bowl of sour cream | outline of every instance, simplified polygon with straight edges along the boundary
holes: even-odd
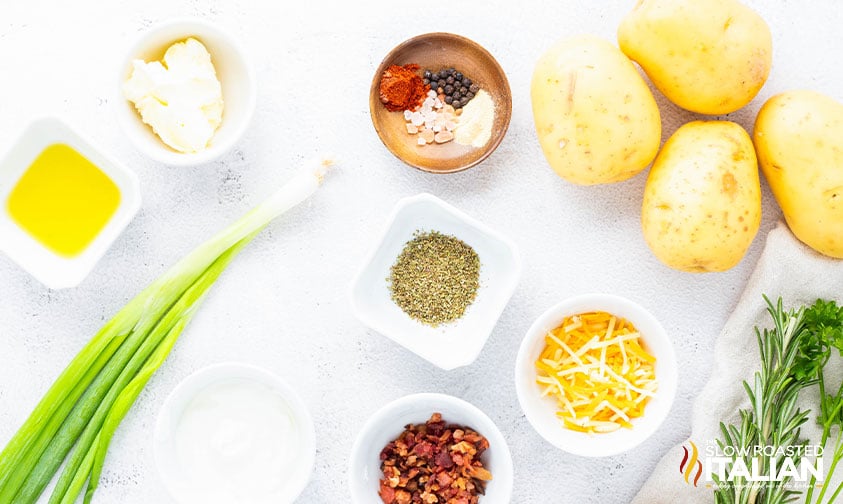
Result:
[[[165,401],[158,418],[154,436],[155,461],[164,484],[175,500],[181,504],[229,504],[233,502],[246,502],[254,504],[293,502],[306,486],[314,466],[315,454],[315,438],[313,422],[304,402],[289,385],[276,375],[259,367],[238,363],[221,363],[204,368],[190,375],[177,385]]]

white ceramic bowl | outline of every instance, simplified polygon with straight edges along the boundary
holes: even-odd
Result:
[[[479,500],[483,504],[509,504],[513,487],[513,466],[509,448],[501,432],[490,418],[475,406],[461,399],[446,394],[422,393],[402,397],[381,408],[367,421],[354,442],[350,458],[349,479],[352,501],[357,504],[382,504],[378,491],[382,472],[380,468],[380,453],[387,443],[395,439],[404,431],[407,424],[423,424],[436,412],[440,413],[445,422],[470,427],[489,440],[489,449],[479,458],[494,477],[486,486],[486,494]]]
[[[210,386],[242,380],[252,381],[267,387],[278,394],[288,405],[292,413],[293,421],[300,433],[298,460],[295,470],[288,474],[288,480],[281,490],[261,502],[289,503],[294,501],[307,485],[315,463],[315,440],[314,425],[305,403],[293,389],[277,375],[257,366],[233,362],[215,364],[196,371],[177,385],[166,399],[158,416],[153,442],[155,460],[159,474],[172,497],[180,504],[194,504],[208,500],[198,500],[186,469],[182,464],[175,445],[174,434],[185,410],[198,393]]]
[[[518,252],[514,244],[490,228],[443,201],[429,194],[420,194],[399,201],[388,220],[386,229],[354,280],[350,294],[353,312],[363,323],[439,367],[448,370],[472,363],[479,354],[516,287],[520,276],[521,266]],[[477,251],[481,264],[480,285],[476,298],[461,319],[436,327],[431,327],[409,317],[391,299],[387,281],[392,266],[406,244],[417,230],[436,231],[459,238]]]
[[[141,205],[141,197],[138,179],[132,171],[97,147],[59,119],[50,117],[33,120],[0,163],[0,239],[0,249],[46,286],[52,289],[68,288],[78,285],[90,272],[98,261],[135,216]],[[112,180],[120,192],[120,201],[115,212],[95,238],[81,253],[72,257],[65,257],[57,254],[42,244],[15,223],[6,209],[6,201],[20,178],[43,150],[52,144],[66,144],[86,158]]]
[[[191,166],[209,162],[229,151],[243,136],[253,117],[257,95],[255,74],[249,58],[238,42],[230,35],[215,25],[201,19],[181,19],[166,22],[155,26],[147,31],[134,43],[120,67],[118,75],[116,104],[119,122],[136,148],[149,157],[164,164],[175,166]],[[224,105],[222,121],[206,150],[196,153],[180,153],[167,146],[142,119],[132,103],[123,96],[122,87],[131,74],[133,60],[140,59],[147,61],[160,60],[168,47],[174,43],[182,41],[189,37],[194,37],[205,45],[211,55],[222,90]]]
[[[657,430],[669,413],[676,392],[678,377],[676,359],[671,341],[660,323],[643,307],[622,297],[604,294],[589,294],[569,298],[550,308],[535,321],[524,336],[516,360],[515,375],[517,395],[522,409],[534,429],[551,444],[567,452],[583,456],[598,457],[614,455],[628,450],[640,444]],[[555,399],[541,396],[540,387],[535,383],[536,373],[534,364],[544,347],[544,335],[555,328],[568,316],[591,311],[604,311],[627,319],[639,330],[644,345],[656,358],[656,377],[658,384],[656,395],[648,402],[643,416],[632,420],[633,428],[602,434],[588,434],[566,429],[556,417],[557,405]]]

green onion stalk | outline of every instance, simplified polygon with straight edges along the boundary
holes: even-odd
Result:
[[[128,303],[108,321],[66,367],[0,454],[0,504],[26,504],[36,502],[64,462],[64,467],[49,500],[50,504],[73,503],[84,490],[84,504],[90,502],[98,485],[110,442],[117,428],[151,377],[166,359],[179,336],[190,321],[210,288],[234,257],[272,220],[307,198],[318,188],[331,162],[326,160],[308,165],[264,202],[183,258]]]

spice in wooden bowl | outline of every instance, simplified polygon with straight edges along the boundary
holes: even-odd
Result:
[[[386,109],[392,111],[415,110],[421,106],[427,92],[430,88],[417,73],[420,65],[414,64],[408,64],[401,66],[392,64],[383,72],[379,86],[379,93],[380,99]]]
[[[429,33],[409,39],[392,50],[377,68],[370,89],[369,109],[373,125],[385,147],[402,161],[421,170],[434,173],[451,173],[466,169],[479,163],[488,157],[502,141],[508,127],[511,115],[511,90],[502,68],[489,52],[475,42],[455,34],[443,33]],[[428,88],[420,107],[392,111],[385,106],[381,96],[383,80],[388,70],[394,66],[403,67],[408,66],[424,68],[417,75]],[[458,139],[457,134],[462,117],[471,108],[476,109],[473,118]],[[487,99],[475,104],[481,91]],[[429,99],[429,105],[425,107],[424,102]]]

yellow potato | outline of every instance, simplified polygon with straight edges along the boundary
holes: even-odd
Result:
[[[756,96],[768,77],[772,62],[772,39],[768,25],[758,14],[736,0],[639,0],[638,4],[623,20],[618,30],[618,39],[621,50],[641,66],[658,89],[669,99],[682,108],[704,114],[723,114],[735,111],[748,103]]]
[[[750,137],[740,125],[726,121],[694,121],[679,128],[668,140],[654,162],[646,184],[642,208],[642,224],[645,240],[658,259],[672,268],[692,272],[724,271],[736,265],[745,254],[759,228],[761,216],[761,191],[756,157]]]
[[[761,168],[790,228],[796,237],[818,252],[836,258],[843,258],[843,105],[830,97],[811,91],[791,91],[774,96],[763,105],[757,117],[754,130],[754,141]]]
[[[611,43],[593,36],[578,36],[561,41],[548,50],[537,62],[532,78],[531,93],[534,118],[540,144],[549,163],[559,176],[574,183],[586,185],[616,182],[630,178],[648,166],[657,153],[661,135],[661,124],[659,110],[650,90],[630,60]]]

